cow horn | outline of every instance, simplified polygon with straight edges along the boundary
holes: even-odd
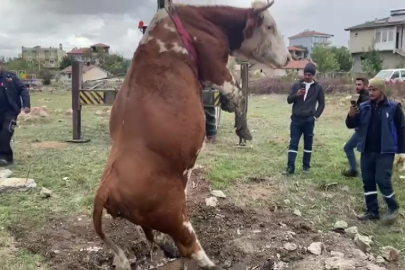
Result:
[[[268,3],[268,4],[263,7],[255,9],[254,11],[255,15],[257,15],[271,7],[274,3],[274,0],[272,0],[272,1]]]

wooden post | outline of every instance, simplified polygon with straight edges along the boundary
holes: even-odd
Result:
[[[245,117],[247,117],[248,106],[249,88],[248,90],[249,71],[249,65],[247,62],[243,62],[241,65],[241,78],[242,88],[242,92],[244,96],[246,101],[245,104]],[[241,146],[245,146],[246,144],[246,140],[241,138],[239,140],[239,145]]]
[[[83,140],[81,137],[81,113],[80,96],[80,92],[82,85],[82,66],[80,62],[74,61],[72,64],[72,102],[72,113],[73,135],[73,139],[68,141],[74,143],[83,143],[91,141],[89,140]]]
[[[243,95],[245,96],[246,100],[245,112],[247,115],[248,108],[248,104],[249,90],[248,86],[249,76],[249,64],[247,63],[242,63],[241,68],[241,75],[242,87]]]

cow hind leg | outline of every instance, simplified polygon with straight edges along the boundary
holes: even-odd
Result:
[[[152,229],[146,227],[142,227],[143,230],[148,241],[152,244],[152,248],[151,253],[152,255],[154,244],[157,244],[158,247],[163,250],[164,254],[169,258],[179,258],[180,254],[174,243],[172,239],[166,235],[162,233],[157,231],[153,231]],[[152,256],[151,254],[151,258],[152,260]]]
[[[186,217],[183,222],[180,226],[179,226],[175,232],[171,234],[171,235],[175,241],[178,248],[182,256],[193,260],[197,262],[198,266],[205,270],[221,270],[221,268],[217,267],[209,258],[203,249],[197,238],[197,236],[190,222]]]

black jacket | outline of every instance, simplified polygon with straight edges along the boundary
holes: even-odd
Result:
[[[310,87],[305,101],[303,100],[304,96],[297,96],[297,93],[303,80],[300,80],[293,85],[289,95],[287,99],[288,104],[293,103],[292,114],[295,116],[305,117],[314,116],[319,119],[325,107],[325,100],[323,87],[319,83],[315,81]],[[318,102],[318,108],[315,107]]]
[[[359,96],[357,102],[357,106],[361,105],[360,104],[369,100],[369,92],[366,90],[362,90],[361,92],[360,90]]]
[[[22,107],[26,107],[30,108],[30,96],[27,88],[16,75],[10,72],[3,70],[0,74],[0,86],[4,89],[9,103],[12,108],[17,115],[20,113]]]

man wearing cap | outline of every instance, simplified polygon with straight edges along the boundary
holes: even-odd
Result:
[[[356,127],[355,131],[352,136],[347,142],[344,147],[345,152],[349,162],[350,168],[349,170],[345,170],[341,173],[347,177],[356,177],[358,176],[358,172],[356,159],[354,151],[355,147],[356,148],[358,141],[358,136],[357,129]],[[369,100],[369,94],[367,89],[368,85],[368,80],[365,78],[356,78],[356,90],[357,94],[359,94],[358,98],[356,102],[357,103],[357,107],[362,103]]]
[[[352,106],[346,119],[346,124],[348,128],[358,128],[359,142],[357,148],[361,155],[360,165],[363,180],[365,201],[367,210],[365,214],[358,216],[361,221],[380,219],[377,195],[377,184],[388,206],[388,212],[383,218],[384,223],[390,224],[395,222],[397,218],[399,206],[396,200],[391,180],[395,154],[399,154],[399,162],[405,162],[405,124],[404,115],[400,104],[386,97],[384,93],[386,89],[386,83],[384,79],[372,79],[369,83],[369,94],[370,100],[357,106]]]
[[[313,79],[316,72],[316,67],[313,63],[309,63],[305,66],[304,73],[304,79],[298,82],[293,85],[290,94],[287,99],[288,104],[293,104],[290,129],[290,142],[288,154],[287,170],[282,174],[289,175],[295,173],[295,161],[298,151],[298,146],[301,135],[304,135],[303,173],[309,173],[312,151],[313,137],[313,133],[316,119],[320,117],[324,109],[325,105],[324,91],[321,85]]]
[[[0,166],[6,166],[13,163],[13,152],[10,145],[11,139],[13,135],[16,124],[17,117],[23,108],[25,113],[30,113],[30,98],[29,93],[25,85],[20,81],[18,77],[14,74],[5,70],[4,69],[2,60],[0,58]]]

